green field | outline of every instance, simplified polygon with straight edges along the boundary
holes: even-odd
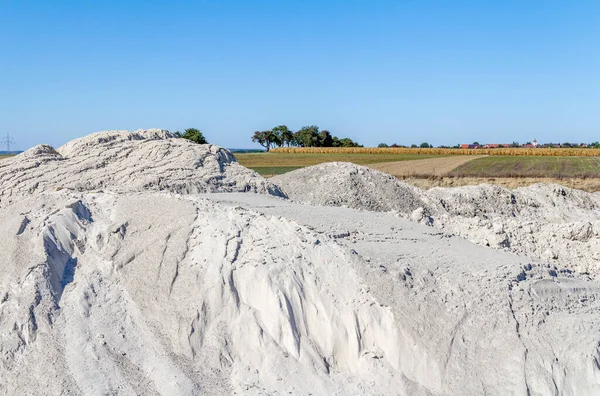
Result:
[[[505,156],[491,156],[473,160],[462,165],[449,172],[448,176],[463,177],[512,177],[519,178],[523,177],[550,178],[579,178],[600,177],[600,157],[527,157]]]
[[[336,154],[338,153],[326,154],[282,153],[251,153],[247,154],[234,154],[240,164],[254,170],[260,174],[266,176],[283,174],[304,167],[314,165],[326,162],[332,162],[337,161],[350,162],[361,165],[365,165],[377,163],[423,159],[443,157],[443,155],[403,154]]]

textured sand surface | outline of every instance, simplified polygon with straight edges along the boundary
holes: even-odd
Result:
[[[4,394],[282,394],[403,394],[408,395],[553,394],[583,395],[600,391],[600,373],[596,365],[600,338],[599,283],[564,269],[477,246],[394,216],[341,208],[317,208],[255,194],[216,194],[204,197],[163,195],[158,193],[88,194],[58,192],[27,199],[1,213],[3,228],[1,329],[2,362],[0,388]]]
[[[70,142],[57,149],[47,145],[39,145],[13,157],[0,162],[0,206],[37,192],[67,189],[78,191],[169,191],[181,193],[215,192],[220,191],[249,191],[280,195],[279,189],[254,172],[238,164],[229,151],[214,145],[196,145],[184,139],[174,139],[171,133],[158,129],[131,131],[109,131],[96,133]]]
[[[295,201],[317,205],[342,206],[377,211],[393,211],[406,218],[433,226],[449,235],[459,235],[476,243],[498,249],[505,249],[563,265],[583,273],[589,272],[595,276],[600,275],[600,194],[571,189],[555,184],[536,184],[529,187],[510,190],[498,186],[484,185],[449,188],[435,188],[425,191],[393,178],[386,174],[366,167],[348,163],[330,163],[305,168],[270,179]]]
[[[482,186],[470,190],[435,191],[426,196],[418,189],[400,184],[391,176],[363,167],[339,164],[321,168],[321,179],[298,178],[305,183],[306,196],[324,205],[297,203],[283,197],[282,190],[232,161],[231,153],[213,146],[194,146],[165,136],[136,140],[122,131],[101,136],[113,142],[92,142],[98,135],[65,146],[58,158],[45,161],[37,157],[58,155],[46,148],[34,155],[37,167],[17,160],[1,178],[4,196],[0,206],[0,395],[595,395],[600,393],[600,283],[566,261],[519,255],[478,245],[445,231],[453,222],[471,224],[473,233],[486,227],[475,223],[493,220],[484,210],[520,222],[535,215],[540,223],[564,225],[576,217],[597,213],[595,197],[546,185],[511,197],[505,190]],[[118,154],[105,162],[118,177],[75,165],[98,143],[120,153],[123,146],[132,150],[129,155]],[[597,240],[594,223],[590,228],[565,227],[575,244]],[[53,183],[67,184],[75,176],[80,184],[88,172],[105,181],[56,189]],[[120,173],[119,162],[149,159],[135,174]],[[508,223],[490,228],[496,236],[513,226]],[[147,183],[154,171],[163,178],[159,185]],[[192,183],[180,176],[189,165]],[[41,182],[31,190],[24,188],[39,179]],[[532,227],[532,245],[539,230]],[[354,188],[368,195],[353,196]],[[66,164],[63,178],[58,163]]]

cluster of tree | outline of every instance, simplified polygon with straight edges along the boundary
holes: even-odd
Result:
[[[195,128],[189,128],[185,129],[183,133],[182,133],[178,131],[174,132],[174,135],[179,138],[183,138],[199,144],[206,144],[208,143],[201,131]]]
[[[319,130],[319,127],[315,125],[302,127],[299,131],[294,132],[284,125],[279,125],[270,130],[262,131],[256,131],[252,137],[252,141],[260,144],[268,151],[273,147],[289,146],[302,147],[363,147],[349,138],[340,138],[331,135],[330,131],[324,130]],[[202,132],[198,129],[194,128],[186,128],[183,133],[178,131],[174,132],[175,137],[183,138],[199,144],[206,144],[208,143]],[[579,143],[545,144],[540,146],[580,147],[584,146],[596,148],[600,148],[600,142],[596,141],[586,145]],[[409,146],[399,145],[395,143],[390,145],[385,143],[381,143],[377,146],[381,148],[392,147],[431,148],[435,147],[427,142],[424,142],[419,145],[413,144]],[[510,145],[513,147],[522,147],[519,143],[515,141]],[[480,142],[475,141],[472,146],[480,146]],[[456,145],[451,148],[460,148],[460,145]],[[441,148],[450,148],[446,146],[438,146]],[[528,141],[524,146],[532,144]]]
[[[538,145],[538,147],[552,147],[575,148],[585,147],[592,148],[600,148],[600,142],[596,141],[589,144],[579,143],[570,143],[566,142],[561,144],[557,143],[550,143]],[[399,145],[395,143],[391,145],[385,143],[381,143],[377,146],[380,148],[394,147],[398,147],[407,148],[405,147],[416,148],[420,147],[423,148],[434,148],[434,146],[426,142],[424,142],[419,145],[413,144],[409,146]],[[533,145],[529,141],[524,144],[520,144],[519,142],[514,141],[510,144],[504,144],[500,146],[505,147],[511,147],[515,148],[524,147],[529,147]],[[461,148],[460,144],[452,146],[445,146],[443,145],[437,147],[439,148]],[[476,141],[471,144],[472,147],[482,146],[479,142]]]
[[[280,125],[269,130],[253,132],[252,141],[264,146],[268,152],[273,147],[291,146],[298,147],[363,147],[349,138],[339,138],[332,135],[328,130],[319,130],[319,127],[315,125],[302,127],[299,131],[293,132],[285,125]]]
[[[573,148],[577,148],[581,147],[586,146],[590,148],[600,148],[600,142],[596,141],[586,145],[585,143],[572,143],[566,142],[561,144],[560,146],[563,147]]]
[[[377,146],[380,148],[395,147],[400,147],[407,148],[405,147],[416,148],[420,147],[423,148],[433,148],[434,146],[426,142],[424,142],[419,145],[413,144],[409,146],[399,145],[395,143],[391,145],[389,145],[385,143],[381,143]]]

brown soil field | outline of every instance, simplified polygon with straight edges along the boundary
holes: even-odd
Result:
[[[351,162],[360,165],[367,165],[375,163],[399,163],[405,161],[423,161],[429,158],[442,158],[438,155],[416,154],[377,154],[359,153],[355,154],[349,153],[310,153],[306,154],[302,153],[294,153],[290,154],[275,152],[270,153],[235,153],[235,156],[240,164],[254,170],[265,177],[269,177],[289,172],[303,167],[315,165],[326,162],[340,161],[345,162]]]
[[[484,183],[496,185],[511,189],[527,186],[538,183],[555,183],[567,187],[582,190],[588,192],[596,192],[600,191],[600,178],[564,178],[522,177],[517,178],[513,177],[496,177],[492,178],[480,177],[463,177],[444,176],[440,177],[399,177],[408,183],[423,189],[427,189],[435,187],[454,187],[470,185],[478,185]]]
[[[370,164],[366,165],[373,168],[400,178],[411,176],[423,175],[432,176],[442,176],[462,165],[477,158],[482,158],[483,156],[468,155],[464,156],[457,156],[433,158],[412,160],[413,161],[390,162]]]

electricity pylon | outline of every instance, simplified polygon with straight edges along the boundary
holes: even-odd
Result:
[[[6,150],[9,155],[10,153],[11,144],[12,145],[14,145],[14,140],[10,135],[8,131],[7,130],[6,136],[2,138],[2,142],[1,143],[6,146]]]

